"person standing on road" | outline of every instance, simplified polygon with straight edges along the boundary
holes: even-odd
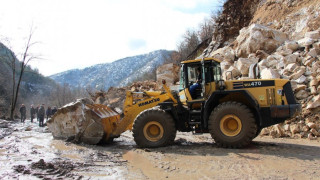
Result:
[[[49,105],[46,111],[47,118],[47,122],[48,120],[51,116],[52,115],[52,111],[50,106]]]
[[[19,111],[20,111],[21,117],[21,122],[24,122],[26,118],[26,108],[24,104],[22,104]]]
[[[42,104],[39,109],[38,113],[39,117],[39,127],[43,127],[43,124],[45,115],[45,111],[44,104]]]
[[[36,110],[33,106],[32,104],[30,110],[30,114],[31,118],[30,116],[31,120],[31,124],[32,123],[36,112]]]

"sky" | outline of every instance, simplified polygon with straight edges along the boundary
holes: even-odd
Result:
[[[33,33],[32,40],[35,44],[31,46],[29,53],[39,58],[28,63],[34,68],[37,68],[41,74],[47,76],[71,69],[88,67],[92,65],[103,63],[109,63],[122,58],[148,53],[159,49],[176,50],[179,43],[182,39],[183,34],[188,30],[196,30],[205,18],[209,18],[213,11],[217,9],[221,4],[221,0],[104,0],[2,0],[0,8],[0,40],[18,55],[22,53],[32,28]]]

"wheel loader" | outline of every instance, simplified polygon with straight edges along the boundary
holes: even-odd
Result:
[[[154,148],[173,144],[177,131],[186,132],[192,132],[195,134],[210,133],[215,142],[219,147],[232,148],[239,148],[244,147],[250,143],[260,132],[262,128],[283,122],[287,119],[294,116],[301,111],[301,105],[296,102],[289,80],[279,79],[259,79],[237,80],[223,80],[219,60],[212,58],[202,58],[204,59],[189,60],[181,62],[180,81],[180,86],[178,91],[171,91],[163,80],[163,87],[165,91],[127,92],[124,104],[124,112],[121,116],[108,107],[101,105],[89,105],[87,106],[101,118],[105,133],[104,140],[109,141],[117,137],[126,130],[132,130],[134,139],[137,145],[142,148]],[[190,88],[195,82],[200,85],[191,95]],[[200,69],[201,82],[197,82],[197,69]]]

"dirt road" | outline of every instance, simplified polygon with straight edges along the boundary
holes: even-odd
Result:
[[[152,149],[137,149],[130,132],[126,132],[111,145],[95,146],[71,143],[53,139],[51,133],[44,128],[39,128],[36,123],[31,123],[27,120],[26,124],[16,123],[7,125],[0,128],[0,136],[7,135],[0,140],[0,179],[320,179],[320,140],[290,139],[274,139],[267,137],[258,137],[247,149],[224,149],[216,147],[209,134],[195,136],[189,133],[178,133],[174,146]]]

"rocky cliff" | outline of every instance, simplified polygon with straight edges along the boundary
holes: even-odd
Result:
[[[214,57],[223,60],[221,64],[225,79],[243,79],[254,78],[250,76],[250,66],[257,64],[260,72],[256,75],[262,79],[275,78],[289,79],[295,92],[295,96],[303,106],[303,112],[297,117],[287,121],[282,125],[278,125],[263,131],[262,134],[280,137],[286,136],[297,137],[307,137],[312,139],[320,135],[320,124],[319,120],[320,104],[320,97],[319,93],[320,89],[320,21],[319,17],[320,7],[320,1],[314,0],[306,0],[302,1],[294,0],[288,0],[282,1],[274,0],[246,1],[246,4],[234,0],[230,0],[225,3],[223,11],[216,26],[216,30],[211,43],[200,57]],[[226,76],[226,71],[231,71],[234,77]],[[246,6],[247,10],[241,10]]]

